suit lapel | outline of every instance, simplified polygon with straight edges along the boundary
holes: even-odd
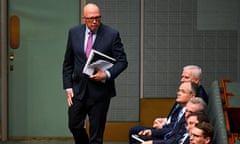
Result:
[[[96,38],[93,46],[93,49],[99,50],[101,48],[98,46],[102,40],[103,36],[101,35],[105,34],[103,32],[103,28],[102,24],[101,24],[97,32]]]
[[[80,27],[79,33],[79,37],[80,47],[81,53],[85,53],[84,48],[85,34],[86,29],[86,25],[84,25]]]

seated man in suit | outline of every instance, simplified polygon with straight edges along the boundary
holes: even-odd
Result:
[[[201,122],[203,123],[196,124],[196,126],[191,129],[190,134],[190,144],[210,144],[213,138],[214,133],[214,129],[212,125],[211,124],[206,122]]]
[[[187,142],[188,134],[187,129],[189,129],[190,130],[195,124],[200,122],[203,121],[208,121],[207,116],[202,113],[205,111],[206,104],[202,99],[202,98],[195,97],[195,98],[190,99],[185,108],[185,114],[176,125],[174,129],[172,129],[169,133],[165,134],[164,138],[162,139],[160,133],[158,133],[159,130],[152,131],[148,130],[144,130],[145,134],[150,135],[152,135],[153,139],[153,140],[148,141],[141,143],[144,144],[184,144],[184,142]],[[186,128],[186,124],[189,125]],[[186,118],[187,120],[187,124],[186,122]]]
[[[205,90],[201,84],[201,79],[202,71],[200,67],[196,65],[186,65],[188,66],[184,66],[183,69],[181,77],[181,82],[183,82],[190,81],[195,83],[199,85],[196,97],[201,97],[208,105],[208,96]]]
[[[196,65],[188,65],[184,66],[182,71],[181,78],[181,83],[185,82],[189,82],[189,81],[197,84],[198,85],[198,89],[196,95],[196,97],[201,97],[208,105],[208,96],[205,90],[201,84],[201,79],[202,71],[200,67]],[[162,126],[170,122],[169,119],[169,117],[171,117],[172,114],[174,109],[177,104],[176,102],[170,111],[169,115],[168,114],[167,118],[156,118],[153,123],[153,128],[160,129],[158,128],[162,128]]]
[[[198,87],[195,83],[189,82],[185,82],[180,84],[177,94],[176,102],[178,103],[175,107],[169,121],[170,121],[169,124],[164,125],[161,129],[158,129],[161,134],[162,137],[173,129],[175,125],[175,122],[177,122],[179,116],[181,118],[186,109],[183,109],[186,105],[188,101],[192,98],[196,96],[197,88]],[[134,126],[136,127],[132,127],[129,132],[129,143],[136,143],[136,141],[131,137],[133,133],[134,134],[139,134],[139,132],[143,132],[140,134],[145,135],[147,135],[144,133],[148,131],[142,131],[146,129],[151,130],[157,130],[157,129],[140,126]]]
[[[178,144],[189,144],[189,133],[193,127],[195,127],[196,124],[203,122],[209,122],[208,117],[204,112],[194,112],[188,115],[190,116],[187,116],[186,121],[186,131],[184,133],[181,137],[181,139],[179,139]]]

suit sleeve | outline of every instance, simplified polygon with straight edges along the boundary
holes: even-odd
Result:
[[[161,140],[157,139],[153,140],[153,144],[174,144],[179,143],[179,142],[184,136],[184,135],[187,131],[185,125],[185,121],[183,120],[178,124],[180,125],[178,125],[172,130],[170,135],[168,136],[166,140]]]
[[[116,63],[114,65],[110,70],[109,68],[109,71],[111,75],[111,79],[112,79],[116,78],[119,74],[127,68],[128,64],[126,54],[123,47],[123,44],[122,44],[119,32],[118,31],[115,35],[114,40],[113,38],[112,49],[112,54],[115,59],[116,59]]]
[[[73,67],[74,63],[73,65],[73,60],[74,56],[73,55],[73,51],[71,47],[71,38],[70,33],[69,31],[68,36],[67,47],[65,53],[63,65],[63,73],[62,71],[63,75],[62,74],[63,78],[63,87],[64,89],[71,88],[72,88],[72,81]]]
[[[174,124],[172,123],[170,123],[165,125],[160,129],[153,129],[152,132],[152,136],[154,137],[158,137],[163,138],[165,134],[169,133],[173,128]]]

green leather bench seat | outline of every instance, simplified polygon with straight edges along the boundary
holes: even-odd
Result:
[[[214,127],[214,131],[215,131],[213,140],[213,144],[228,144],[228,139],[227,134],[226,127],[223,110],[221,97],[220,95],[220,91],[219,84],[217,80],[216,80],[212,82],[211,87],[209,93],[209,101],[208,105],[207,112],[210,122]]]

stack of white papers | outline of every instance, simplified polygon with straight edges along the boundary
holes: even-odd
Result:
[[[84,67],[83,72],[85,74],[89,75],[89,76],[93,74],[96,69],[102,69],[100,70],[104,71],[108,69],[111,68],[116,61],[117,60],[100,52],[96,50],[92,49],[89,56],[87,61]]]

